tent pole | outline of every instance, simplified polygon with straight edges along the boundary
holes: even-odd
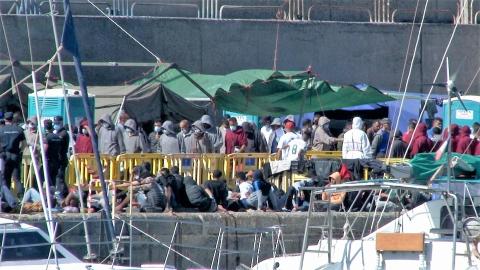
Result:
[[[173,68],[177,70],[180,73],[191,83],[196,87],[204,94],[213,102],[214,102],[214,99],[212,95],[210,94],[202,87],[196,82],[187,74],[182,70],[178,68],[178,67],[175,63],[173,67]]]

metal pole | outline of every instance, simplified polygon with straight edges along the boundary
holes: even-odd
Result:
[[[448,107],[447,110],[447,121],[448,135],[447,139],[448,143],[447,158],[447,191],[450,192],[451,172],[451,158],[452,148],[451,127],[451,87],[452,85],[450,80],[449,71],[449,60],[447,56],[446,60],[447,82]]]
[[[41,155],[43,162],[43,166],[44,182],[47,181],[46,190],[46,206],[43,202],[42,205],[43,207],[47,206],[47,210],[44,210],[45,216],[48,220],[47,223],[47,227],[51,240],[52,246],[52,250],[54,254],[55,261],[57,269],[59,269],[58,260],[56,250],[55,241],[55,237],[53,229],[53,220],[51,210],[52,209],[51,202],[50,185],[48,184],[49,180],[48,166],[48,162],[45,151],[43,131],[41,127],[37,130],[39,135]],[[39,123],[41,122],[40,113],[36,83],[35,73],[32,71],[32,79],[34,94],[35,103],[36,111],[36,115]],[[39,191],[41,196],[43,192],[43,186],[40,182],[39,176],[37,178]],[[32,156],[32,160],[34,160],[33,152],[31,152]],[[42,125],[40,124],[39,127]]]

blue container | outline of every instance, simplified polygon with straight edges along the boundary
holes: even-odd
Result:
[[[40,116],[40,122],[43,126],[43,120],[48,119],[53,119],[54,117],[59,115],[63,117],[65,125],[71,123],[75,126],[78,126],[81,120],[86,117],[86,114],[83,106],[81,94],[76,90],[67,90],[69,110],[71,119],[67,119],[66,102],[61,89],[48,89],[37,92],[39,104]],[[33,93],[28,95],[28,118],[36,116],[35,96]],[[89,95],[89,103],[92,114],[92,118],[94,117],[95,103],[95,95]]]
[[[466,125],[472,127],[474,122],[480,122],[480,96],[463,96],[462,99],[467,109],[466,112],[460,102],[457,98],[452,98],[452,110],[451,114],[452,120],[451,122],[460,126]],[[444,100],[443,105],[444,103],[443,115],[444,123],[446,128],[448,109],[448,100]]]
[[[243,122],[248,122],[257,124],[259,121],[259,117],[255,115],[251,115],[239,113],[227,111],[224,111],[224,115],[228,114],[229,115],[232,117],[238,118],[237,119],[237,121],[239,125],[242,125]]]

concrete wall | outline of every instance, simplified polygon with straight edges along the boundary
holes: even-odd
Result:
[[[197,72],[223,74],[241,69],[258,68],[271,69],[276,58],[278,69],[291,70],[304,70],[310,65],[318,77],[337,83],[349,84],[361,82],[371,84],[383,89],[398,89],[411,27],[407,24],[383,24],[361,23],[262,21],[244,20],[203,20],[141,17],[133,19],[115,18],[116,21],[164,61],[177,63],[183,68]],[[154,62],[154,58],[104,17],[78,17],[75,19],[83,61]],[[424,84],[431,83],[453,29],[451,24],[426,24],[423,29],[413,67],[409,89],[422,90],[429,89]],[[480,28],[476,25],[459,25],[448,54],[452,71],[457,72],[456,82],[459,89],[466,89],[480,65],[480,54],[478,50],[480,39]],[[34,60],[44,61],[51,57],[54,51],[52,28],[48,16],[33,16],[29,18]],[[86,67],[86,77],[90,84],[116,84],[141,76],[148,68],[103,67],[99,68]],[[25,17],[4,16],[5,23],[13,57],[20,60],[29,60],[29,54]],[[5,60],[7,52],[3,37],[0,41],[0,57]],[[478,76],[469,93],[478,93],[479,82]],[[67,69],[67,80],[75,82],[72,67]],[[445,71],[441,70],[439,81],[445,80]],[[414,37],[418,29],[418,24],[414,29]],[[61,18],[57,22],[61,30]],[[444,89],[438,89],[442,94]]]
[[[288,253],[300,252],[306,218],[306,213],[244,213],[222,214],[189,214],[184,213],[173,216],[161,214],[134,214],[133,219],[134,226],[152,236],[157,240],[169,245],[176,222],[180,222],[174,243],[183,245],[175,247],[180,253],[205,266],[210,267],[211,262],[220,227],[230,227],[231,229],[225,233],[223,248],[243,252],[239,254],[230,254],[222,257],[220,269],[233,269],[239,262],[250,266],[254,240],[254,233],[245,230],[259,229],[280,224],[282,229],[286,251]],[[79,214],[57,215],[59,234],[70,231],[60,238],[60,242],[81,258],[86,254],[85,242],[83,226],[77,226],[81,220]],[[165,258],[167,249],[159,243],[152,240],[134,229],[133,236],[133,266],[142,263],[163,263]],[[99,215],[89,215],[89,234],[92,242],[104,241],[104,230],[99,222]],[[367,213],[354,213],[349,216],[350,223],[353,227],[356,237],[360,236],[367,218]],[[271,235],[266,235],[262,240],[260,260],[271,257],[272,253]],[[342,228],[346,220],[344,214],[336,213],[333,220],[335,237],[339,237],[344,234]],[[172,253],[168,263],[182,269],[195,266],[179,255]],[[21,221],[42,227],[46,226],[43,217],[39,215],[23,215]],[[323,225],[325,220],[325,213],[315,213],[311,225]],[[315,244],[320,239],[320,230],[312,230],[309,244]],[[104,256],[108,250],[104,245],[92,245],[93,251]],[[393,219],[395,215],[385,214],[381,225]],[[122,226],[122,222],[117,222],[116,229],[119,233]],[[129,246],[125,245],[126,254],[128,255]],[[354,217],[358,217],[357,222],[353,223]],[[9,218],[17,219],[18,215]],[[128,227],[123,230],[128,233]]]

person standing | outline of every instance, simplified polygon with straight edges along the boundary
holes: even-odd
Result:
[[[165,121],[162,126],[162,134],[159,141],[161,153],[164,154],[173,154],[180,153],[180,144],[173,127],[173,123],[170,121]]]
[[[416,154],[430,152],[433,146],[433,145],[432,141],[428,138],[427,133],[427,127],[425,123],[419,123],[416,130],[413,135],[412,143],[411,147],[410,156],[412,159]]]
[[[99,121],[100,126],[98,130],[98,146],[100,154],[104,154],[114,156],[125,153],[125,146],[123,138],[123,134],[121,130],[113,124],[110,114],[105,114]]]
[[[0,134],[1,154],[3,161],[3,165],[1,169],[3,173],[3,178],[7,187],[11,188],[12,178],[15,183],[20,193],[23,193],[23,187],[20,181],[20,169],[22,158],[22,150],[24,146],[25,140],[24,130],[13,122],[13,112],[5,112],[5,125],[0,128]]]
[[[460,130],[456,147],[457,148],[452,151],[462,154],[468,154],[468,155],[472,154],[473,150],[474,150],[472,146],[472,139],[470,138],[471,132],[470,127],[468,126],[463,126]]]
[[[354,117],[352,121],[352,129],[346,132],[344,136],[343,144],[342,149],[342,159],[368,159],[372,157],[370,143],[367,135],[363,130],[363,120],[359,117]]]
[[[238,126],[237,119],[233,117],[229,119],[229,125],[230,129],[227,132],[225,136],[225,152],[226,154],[230,154],[240,152],[245,152],[248,143],[246,135],[242,127]]]
[[[184,119],[185,120],[181,120],[179,124],[180,131],[177,135],[177,138],[179,142],[180,146],[180,151],[181,153],[185,153],[185,139],[189,136],[193,135],[192,129],[191,128],[190,123],[188,120]]]
[[[372,124],[367,130],[366,132],[370,145],[373,141],[373,139],[376,133],[380,130],[381,126],[381,125],[380,121],[376,120],[375,121],[374,120]]]
[[[278,143],[280,139],[284,134],[284,130],[282,128],[282,124],[280,118],[275,118],[272,122],[271,126],[272,130],[269,137],[267,141],[267,148],[269,152],[269,153],[273,154],[277,152],[277,149]]]
[[[213,153],[213,145],[205,131],[204,127],[201,121],[198,120],[193,123],[193,135],[185,137],[184,144],[185,153],[200,153],[198,154]]]
[[[150,149],[152,153],[160,153],[161,151],[160,142],[160,138],[162,134],[162,125],[161,120],[158,119],[154,121],[154,129],[149,135],[149,137]]]
[[[76,142],[74,148],[75,148],[75,152],[76,154],[85,153],[93,153],[93,147],[91,139],[89,130],[88,121],[85,119],[80,122],[80,133],[77,137]]]
[[[273,131],[272,127],[271,126],[272,120],[271,116],[264,116],[262,120],[262,126],[260,130],[261,134],[265,140],[267,143]]]
[[[214,153],[219,153],[222,146],[224,142],[222,140],[222,135],[220,129],[214,125],[212,118],[208,115],[203,115],[200,120],[202,124],[206,134],[209,138],[213,145],[214,151]]]
[[[407,149],[407,145],[402,139],[402,134],[400,130],[397,130],[394,136],[391,147],[391,157],[394,158],[403,158],[405,155]]]
[[[124,141],[125,149],[126,153],[147,153],[149,152],[146,143],[139,134],[135,120],[131,119],[129,119],[125,122],[124,126],[125,132],[124,137]]]
[[[301,137],[301,136],[294,132],[295,127],[295,123],[291,121],[289,121],[285,123],[285,132],[286,132],[280,139],[277,146],[277,157],[280,159],[284,160],[288,160],[289,158],[289,152],[295,155],[297,154],[296,150],[294,153],[291,149],[289,149],[290,145],[288,144],[292,141],[297,140],[303,141]]]
[[[318,121],[318,127],[316,128],[313,140],[312,149],[316,151],[329,151],[333,150],[334,146],[334,144],[339,140],[333,137],[332,137],[330,133],[329,128],[330,119],[324,116],[321,116]]]
[[[381,129],[376,133],[374,137],[371,145],[372,153],[372,157],[375,158],[382,158],[386,156],[387,154],[387,149],[389,144],[390,138],[390,131],[391,123],[389,119],[385,118],[381,120]]]

